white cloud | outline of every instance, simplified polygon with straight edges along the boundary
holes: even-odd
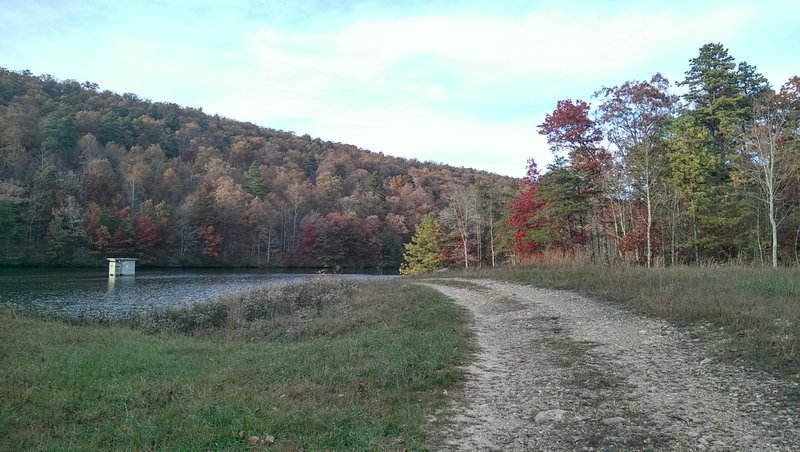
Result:
[[[532,156],[543,166],[551,159],[543,139],[536,134],[536,126],[543,118],[544,112],[531,111],[528,116],[505,122],[487,123],[480,119],[491,111],[457,111],[449,102],[459,103],[450,86],[443,84],[426,71],[439,68],[454,76],[456,82],[479,91],[516,79],[517,85],[508,84],[509,92],[494,92],[498,96],[514,96],[513,90],[520,90],[518,80],[530,80],[529,88],[554,106],[557,99],[591,94],[548,92],[547,79],[591,81],[593,91],[602,85],[598,80],[624,74],[672,49],[686,47],[694,51],[701,43],[723,39],[740,27],[754,13],[750,6],[733,5],[688,19],[675,11],[632,11],[606,18],[590,12],[535,12],[520,17],[432,16],[353,22],[348,27],[335,31],[304,33],[263,28],[248,39],[249,60],[244,66],[225,69],[215,76],[228,81],[205,109],[238,118],[246,118],[273,127],[300,121],[306,128],[296,131],[395,155],[477,167],[521,177],[527,157]],[[492,96],[481,91],[481,99]],[[710,29],[716,37],[709,39]]]
[[[357,21],[340,31],[306,34],[263,29],[252,37],[250,47],[255,56],[275,69],[287,62],[334,77],[341,76],[363,81],[378,76],[390,76],[393,65],[415,57],[428,56],[443,64],[453,65],[467,78],[482,80],[521,76],[552,76],[596,79],[598,74],[619,73],[670,48],[684,44],[705,43],[708,39],[723,40],[732,34],[757,13],[752,5],[733,5],[691,17],[672,9],[648,12],[632,11],[614,16],[601,16],[591,11],[582,13],[565,11],[535,12],[516,18],[496,16],[427,16],[375,21]]]
[[[552,160],[543,137],[537,134],[535,126],[542,118],[525,117],[509,123],[489,124],[467,118],[455,118],[432,113],[423,109],[402,107],[376,111],[370,110],[348,111],[308,125],[318,134],[335,140],[356,143],[361,147],[403,157],[447,163],[456,166],[469,166],[516,177],[524,176],[527,159],[533,156],[542,166]]]

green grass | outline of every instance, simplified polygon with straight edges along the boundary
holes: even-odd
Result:
[[[708,339],[717,340],[731,360],[742,360],[778,375],[794,375],[800,382],[800,268],[712,267],[681,267],[648,269],[637,267],[602,267],[567,261],[549,261],[522,267],[509,267],[451,274],[475,278],[484,277],[534,285],[540,287],[570,290],[625,307],[650,316],[667,319],[676,324],[689,327],[706,326],[696,330],[708,332]]]
[[[307,303],[294,292],[281,309],[266,309],[264,305],[277,302],[278,296],[268,292],[217,302],[217,308],[177,311],[152,318],[131,319],[114,326],[34,319],[14,314],[0,313],[0,450],[90,450],[103,449],[182,450],[247,450],[250,435],[262,438],[256,448],[322,450],[424,450],[427,444],[426,417],[444,406],[442,391],[458,383],[462,377],[457,367],[465,356],[468,340],[461,311],[443,296],[429,289],[396,281],[379,283],[361,283],[344,289],[316,287],[322,294],[306,294]],[[260,298],[264,315],[255,315]],[[271,446],[263,441],[268,435],[275,438]]]
[[[766,277],[746,282],[743,286],[759,295],[774,296],[787,296],[800,298],[800,280],[793,280],[782,277],[779,275],[775,277]]]

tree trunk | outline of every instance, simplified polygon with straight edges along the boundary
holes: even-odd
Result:
[[[652,208],[650,188],[648,183],[645,188],[646,196],[647,217],[646,232],[646,236],[647,248],[646,252],[647,268],[651,268],[652,264],[652,245],[651,240],[652,218]]]
[[[287,240],[288,232],[287,223],[287,219],[284,214],[281,223],[281,252],[284,253],[287,251]]]
[[[494,242],[494,233],[493,226],[494,222],[493,205],[493,201],[491,189],[489,191],[489,224],[490,244],[490,248],[492,268],[496,266],[496,256]]]
[[[772,267],[777,269],[778,263],[778,246],[777,225],[774,202],[774,198],[770,195],[769,204],[769,216],[772,238]]]
[[[466,229],[464,229],[461,234],[462,238],[462,242],[464,253],[465,264],[465,268],[469,268],[468,251],[468,238],[466,233]]]
[[[496,255],[494,242],[493,223],[493,222],[490,216],[490,227],[489,231],[490,237],[490,245],[491,261],[492,267],[496,267]]]
[[[670,243],[671,265],[674,267],[676,264],[676,235],[678,219],[678,208],[679,210],[677,199],[675,199],[674,207],[673,216],[671,223],[671,239]]]
[[[797,265],[800,266],[800,254],[798,251],[798,246],[800,243],[800,224],[796,232],[795,241],[794,252]]]
[[[130,184],[131,188],[131,198],[130,202],[131,212],[132,217],[135,216],[135,210],[136,188],[136,181],[134,176],[131,176],[131,180]]]
[[[267,249],[266,262],[268,263],[270,262],[271,252],[271,243],[272,227],[270,227],[268,231]]]
[[[619,248],[619,242],[622,236],[623,227],[621,224],[624,220],[624,214],[622,210],[623,208],[620,202],[619,207],[619,222],[617,218],[617,212],[612,201],[612,214],[614,222],[614,231],[615,235],[614,240],[615,241],[614,246],[616,250],[617,257],[621,260],[623,260],[623,255]]]
[[[298,213],[298,209],[296,204],[293,208],[292,227],[291,245],[293,249],[296,243],[296,225]]]
[[[464,252],[465,264],[465,268],[469,268],[468,253],[466,245],[466,242],[464,245]]]
[[[695,265],[701,265],[699,253],[699,248],[697,243],[698,237],[697,223],[696,215],[693,216],[693,246],[695,258]]]
[[[261,253],[261,240],[260,233],[255,234],[256,252],[256,266],[260,268],[261,261],[260,263]]]
[[[477,245],[478,267],[482,267],[483,255],[482,239],[483,241],[480,221],[476,221],[475,226],[476,239]],[[477,213],[477,208],[476,211]]]

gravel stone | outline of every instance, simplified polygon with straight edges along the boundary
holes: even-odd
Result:
[[[567,411],[558,409],[552,409],[545,411],[539,412],[535,417],[535,422],[539,423],[554,422],[562,422]]]
[[[442,428],[435,450],[720,450],[800,450],[800,434],[796,428],[800,414],[783,394],[794,382],[778,380],[764,373],[724,362],[710,339],[718,330],[709,324],[679,329],[662,320],[648,318],[568,292],[487,280],[430,280],[422,282],[448,296],[471,313],[476,350],[471,362],[463,367],[467,379],[461,388],[449,392],[450,422]],[[568,422],[563,413],[561,422],[535,422],[538,415],[551,411],[554,406],[565,413],[579,413],[582,421]],[[608,425],[604,421],[616,418],[636,420]]]
[[[608,425],[614,425],[621,424],[625,422],[625,419],[621,417],[609,417],[611,418],[606,418],[602,420],[602,423]]]

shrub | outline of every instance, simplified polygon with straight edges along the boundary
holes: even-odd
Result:
[[[123,322],[152,334],[161,333],[192,335],[202,332],[224,331],[234,332],[271,329],[265,322],[286,324],[288,319],[299,313],[301,317],[320,316],[324,311],[352,299],[355,292],[355,284],[351,281],[334,278],[320,277],[313,280],[261,288],[244,294],[226,297],[190,306],[184,306],[127,319]]]

